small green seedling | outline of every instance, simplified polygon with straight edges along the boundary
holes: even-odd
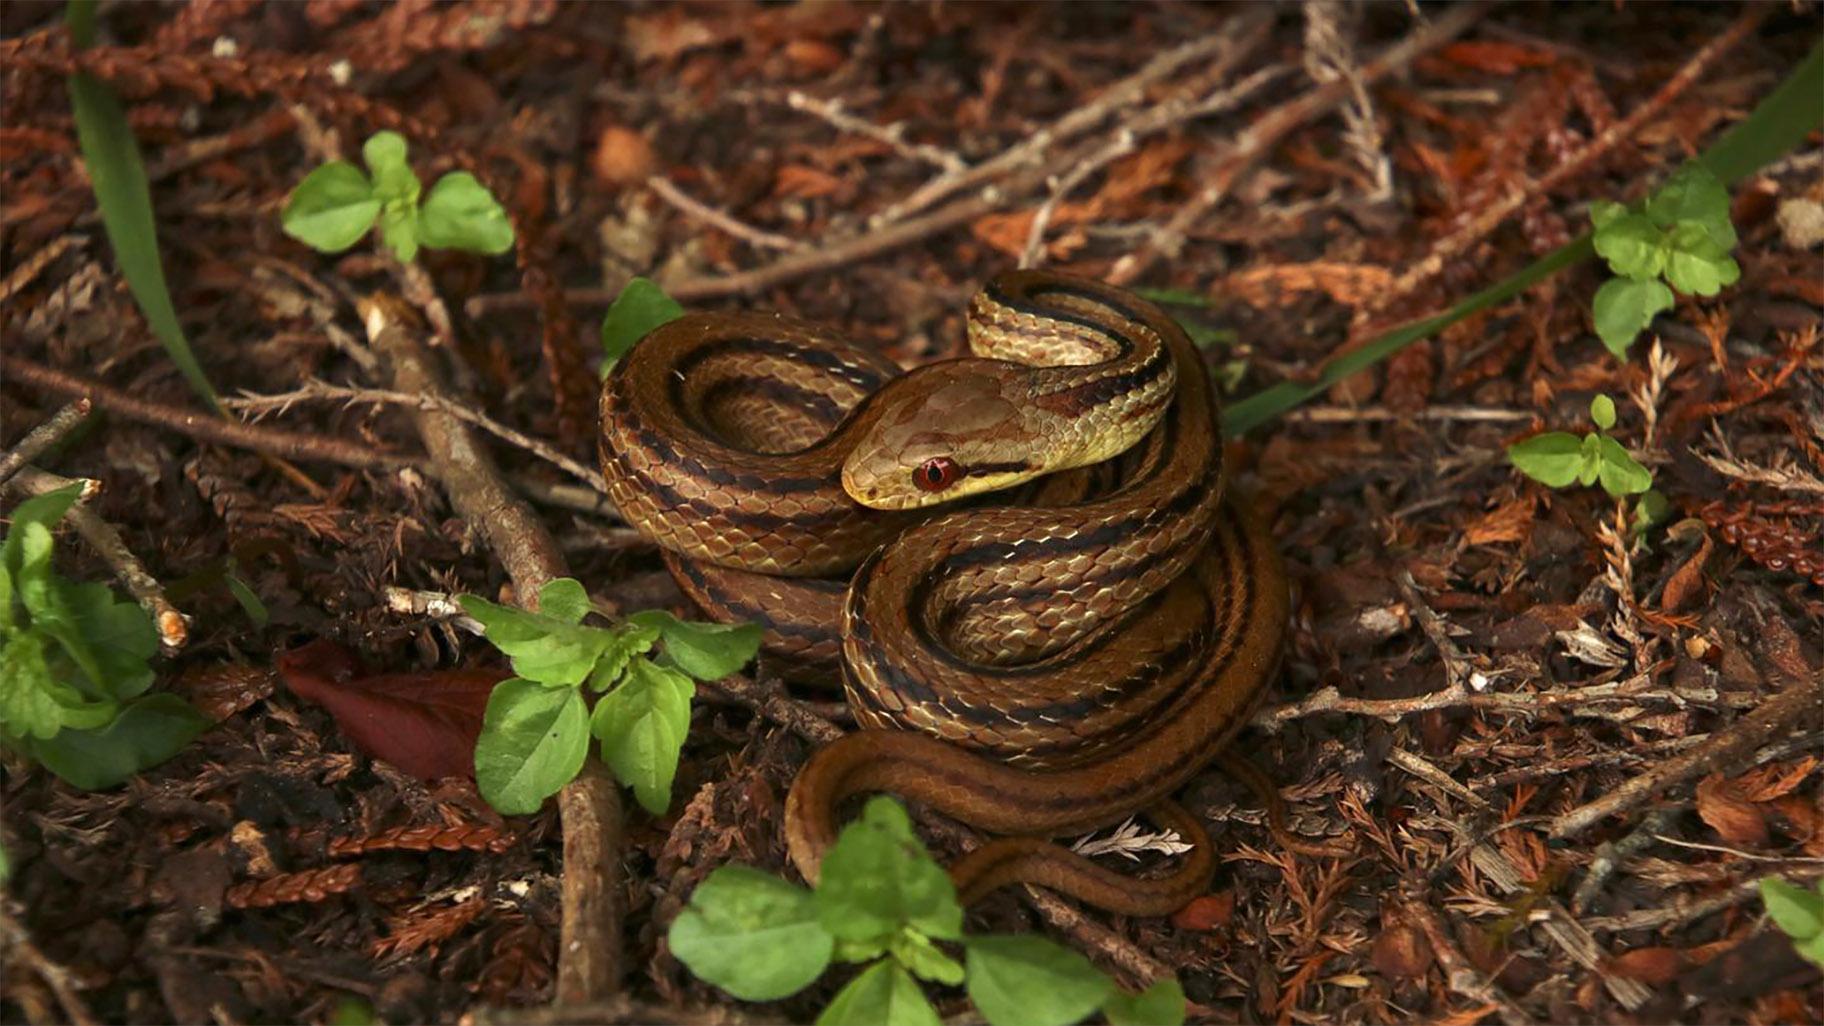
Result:
[[[463,170],[442,175],[420,203],[421,181],[406,160],[407,142],[398,133],[383,130],[369,138],[362,148],[370,176],[348,161],[333,161],[311,171],[293,192],[281,216],[284,232],[322,252],[339,253],[355,245],[377,222],[382,240],[400,262],[411,262],[421,245],[435,249],[455,249],[497,255],[511,249],[515,234],[503,208],[473,175]]]
[[[604,357],[601,371],[604,375],[644,337],[653,330],[684,315],[684,308],[657,284],[643,277],[635,277],[621,290],[605,315],[600,331]]]
[[[150,617],[135,603],[121,600],[104,584],[70,582],[52,570],[53,528],[77,499],[82,486],[74,484],[22,502],[12,513],[12,523],[0,545],[0,743],[28,755],[62,779],[82,789],[108,788],[171,757],[210,724],[181,697],[167,693],[145,695],[155,676],[148,661],[157,651],[157,635]]]
[[[1576,482],[1585,486],[1599,482],[1610,495],[1618,498],[1647,492],[1652,484],[1652,473],[1635,460],[1621,444],[1605,434],[1616,422],[1615,404],[1607,395],[1598,395],[1591,402],[1590,415],[1598,430],[1580,437],[1566,432],[1546,432],[1509,446],[1507,452],[1512,464],[1528,476],[1549,487],[1560,488]]]
[[[1771,877],[1767,877],[1760,880],[1761,895],[1768,913],[1777,926],[1792,939],[1796,950],[1800,955],[1824,969],[1824,879],[1819,880],[1811,890]]]
[[[1631,343],[1657,314],[1674,306],[1673,289],[1688,295],[1711,296],[1740,278],[1740,268],[1730,254],[1738,239],[1729,217],[1730,197],[1721,182],[1700,163],[1692,163],[1673,175],[1638,211],[1607,200],[1591,204],[1595,248],[1617,276],[1600,287],[1593,300],[1594,325],[1605,346],[1619,359],[1625,359]]]
[[[697,976],[744,1001],[776,1001],[808,987],[833,961],[870,963],[838,992],[817,1020],[818,1026],[886,1023],[895,1026],[935,1026],[941,1021],[916,980],[963,988],[991,1026],[1059,1026],[1079,1022],[1100,1008],[1110,1023],[1174,1026],[1185,1019],[1185,998],[1176,980],[1162,980],[1138,995],[1125,993],[1078,953],[1035,935],[964,935],[962,910],[948,875],[917,838],[905,810],[892,799],[877,795],[868,802],[860,819],[846,826],[824,859],[816,889],[806,889],[745,865],[717,868],[701,883],[668,931],[670,951]],[[939,944],[962,945],[962,963]]]
[[[583,624],[592,607],[581,583],[560,577],[541,588],[538,613],[499,605],[472,595],[458,596],[464,610],[483,625],[488,640],[509,657],[516,676],[499,682],[491,694],[475,753],[477,782],[484,799],[504,814],[530,814],[579,773],[592,736],[599,741],[602,760],[653,814],[664,813],[688,728],[696,681],[716,680],[734,672],[756,655],[762,630],[757,626],[685,622],[659,610],[639,611],[613,629]],[[600,693],[592,712],[582,690]],[[664,649],[654,659],[646,656],[660,642]]]

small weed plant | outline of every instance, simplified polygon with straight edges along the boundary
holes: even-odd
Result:
[[[1791,938],[1798,954],[1824,970],[1824,879],[1820,879],[1810,888],[1801,887],[1777,878],[1767,877],[1760,880],[1760,890],[1767,912],[1777,926]]]
[[[513,247],[513,229],[502,206],[472,174],[462,170],[443,175],[423,197],[420,179],[407,160],[407,141],[397,133],[384,130],[368,138],[362,149],[367,172],[346,161],[333,161],[312,170],[294,190],[281,216],[284,232],[322,252],[335,253],[349,249],[377,225],[383,243],[401,263],[413,261],[421,245],[433,249],[453,249],[496,255]]]
[[[1625,361],[1629,347],[1657,314],[1674,306],[1674,289],[1686,295],[1713,296],[1740,277],[1740,268],[1730,255],[1738,240],[1729,216],[1730,200],[1726,188],[1703,164],[1694,162],[1679,170],[1637,210],[1609,200],[1591,204],[1594,248],[1616,276],[1601,286],[1594,297],[1593,312],[1597,334],[1616,357]]]
[[[1176,980],[1162,980],[1138,995],[1126,993],[1079,954],[1037,935],[965,935],[961,908],[949,876],[917,839],[905,810],[894,800],[878,795],[866,804],[862,817],[845,828],[824,859],[816,889],[804,888],[745,865],[722,866],[704,879],[669,930],[669,948],[695,975],[745,1001],[773,1001],[792,995],[815,981],[834,962],[866,963],[866,967],[843,986],[817,1020],[818,1025],[936,1026],[941,1021],[917,981],[962,987],[991,1026],[1063,1026],[1083,1020],[1099,1009],[1114,1026],[1182,1023],[1185,998]],[[945,946],[962,948],[960,963]]]
[[[108,788],[171,757],[208,726],[208,720],[176,694],[145,694],[155,678],[149,662],[157,649],[157,635],[150,617],[136,603],[119,599],[106,585],[68,581],[52,568],[53,528],[77,499],[82,486],[76,484],[29,499],[18,506],[0,548],[0,743],[27,755],[64,780],[83,789]]]
[[[580,772],[592,737],[599,742],[602,759],[647,811],[664,813],[689,725],[695,682],[718,679],[734,672],[755,656],[762,632],[758,626],[686,622],[660,610],[639,611],[614,628],[584,623],[593,608],[581,583],[559,577],[540,590],[538,613],[500,605],[469,594],[458,598],[467,613],[482,624],[489,642],[509,657],[516,676],[499,682],[491,693],[475,753],[476,780],[483,797],[504,814],[530,814]],[[585,691],[599,695],[591,710]]]
[[[1574,482],[1585,486],[1598,483],[1612,496],[1618,498],[1647,492],[1653,483],[1651,473],[1630,455],[1621,444],[1606,433],[1616,424],[1615,404],[1607,395],[1597,395],[1590,404],[1590,416],[1597,429],[1580,437],[1567,432],[1545,432],[1509,446],[1507,450],[1510,461],[1526,475],[1551,488],[1563,488]]]

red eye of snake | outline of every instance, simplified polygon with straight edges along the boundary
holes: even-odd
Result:
[[[927,460],[912,473],[915,485],[923,491],[936,492],[946,489],[963,475],[962,470],[956,462],[949,457],[939,456]]]

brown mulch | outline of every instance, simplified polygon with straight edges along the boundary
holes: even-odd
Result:
[[[325,711],[274,683],[278,655],[314,638],[341,641],[385,673],[492,665],[488,647],[399,595],[510,592],[495,545],[428,477],[409,409],[307,397],[247,423],[208,422],[116,272],[76,146],[63,77],[82,67],[121,90],[147,162],[171,291],[200,360],[223,395],[392,386],[368,365],[358,299],[392,291],[426,313],[450,387],[475,409],[588,464],[599,304],[634,275],[652,276],[693,307],[776,310],[831,324],[907,363],[956,353],[970,291],[1029,252],[1043,266],[1206,297],[1175,312],[1221,337],[1210,356],[1232,399],[1312,373],[1332,354],[1512,273],[1584,230],[1591,199],[1635,199],[1751,109],[1819,39],[1816,7],[1616,4],[1471,8],[1354,6],[365,3],[108,5],[102,50],[71,55],[56,2],[0,7],[0,455],[81,393],[96,411],[37,465],[106,483],[93,503],[191,621],[183,650],[159,662],[160,680],[221,721],[176,758],[111,792],[83,793],[4,755],[0,1015],[6,1022],[324,1021],[362,1000],[387,1021],[453,1021],[473,1009],[553,1000],[565,868],[556,813],[503,820],[462,779],[426,784],[356,752]],[[1160,965],[1178,973],[1200,1021],[1824,1022],[1824,982],[1762,914],[1755,880],[1824,876],[1824,348],[1824,256],[1801,222],[1824,202],[1817,134],[1796,154],[1733,188],[1742,280],[1713,299],[1684,298],[1618,363],[1592,334],[1588,263],[1413,347],[1233,445],[1238,486],[1270,511],[1297,590],[1291,650],[1275,695],[1239,748],[1280,785],[1299,835],[1353,852],[1331,859],[1281,850],[1245,790],[1213,770],[1186,790],[1225,852],[1215,891],[1173,920],[1126,920],[1006,892],[971,913],[982,929],[1051,931],[1133,984]],[[779,805],[832,708],[741,679],[703,693],[667,817],[628,808],[622,851],[620,996],[590,1014],[617,1020],[814,1019],[838,979],[762,1009],[733,1005],[670,958],[662,934],[698,880],[729,860],[780,870]],[[471,167],[511,209],[521,241],[510,259],[427,252],[414,278],[368,247],[326,258],[281,234],[277,211],[305,172],[385,126],[405,132],[422,177]],[[622,609],[682,604],[651,549],[599,513],[565,473],[497,439],[490,443],[590,591]],[[1616,398],[1619,438],[1649,465],[1672,513],[1637,537],[1633,507],[1594,488],[1543,489],[1508,465],[1503,447],[1544,427],[1583,432],[1593,394]],[[262,598],[271,622],[256,628],[226,586],[231,571]],[[109,579],[90,549],[69,545],[61,563],[74,577]]]

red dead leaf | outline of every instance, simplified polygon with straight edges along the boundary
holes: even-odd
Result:
[[[1185,930],[1210,931],[1226,927],[1232,917],[1237,897],[1232,889],[1216,894],[1204,895],[1192,900],[1172,915],[1172,922],[1177,928]]]
[[[1699,816],[1726,842],[1734,846],[1751,849],[1763,847],[1769,842],[1769,834],[1764,815],[1758,807],[1742,797],[1738,788],[1720,774],[1713,774],[1699,783],[1696,789],[1696,805]]]
[[[1677,978],[1687,962],[1683,952],[1669,947],[1647,947],[1626,952],[1611,959],[1607,965],[1608,971],[1614,975],[1633,979],[1653,985],[1664,985]]]
[[[352,652],[332,641],[318,640],[278,656],[279,674],[294,693],[329,710],[341,730],[359,750],[422,779],[472,775],[475,744],[493,685],[511,675],[503,669],[466,669],[397,674],[368,675]]]
[[[1548,67],[1555,63],[1555,57],[1548,51],[1500,41],[1464,41],[1452,44],[1439,51],[1439,56],[1445,60],[1476,70],[1497,74],[1512,74],[1525,68]]]
[[[1465,542],[1470,545],[1486,545],[1519,542],[1525,540],[1535,519],[1536,494],[1529,492],[1484,514],[1468,525],[1465,530]]]
[[[1385,916],[1383,928],[1377,935],[1371,949],[1371,957],[1376,970],[1390,979],[1407,980],[1423,979],[1435,961],[1435,955],[1428,939],[1421,930],[1404,921],[1390,920]]]
[[[1661,607],[1665,613],[1676,613],[1686,608],[1692,600],[1702,594],[1704,582],[1703,569],[1713,550],[1713,540],[1707,533],[1703,538],[1699,549],[1690,556],[1668,580],[1663,592]]]

